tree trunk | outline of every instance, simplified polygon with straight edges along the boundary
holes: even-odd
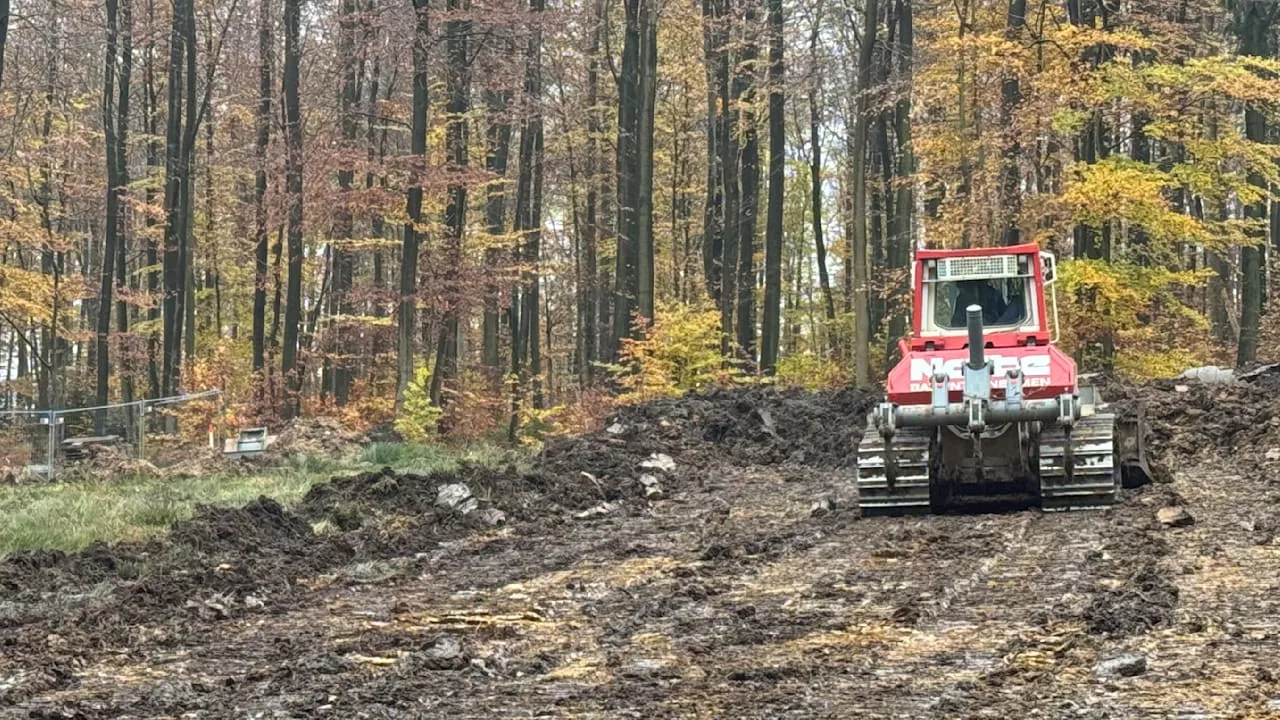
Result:
[[[639,164],[634,191],[636,214],[635,256],[636,260],[636,309],[645,326],[653,322],[654,313],[655,252],[653,230],[653,210],[654,126],[656,106],[657,68],[657,0],[639,0],[639,39],[640,43],[638,103],[636,122],[636,151]]]
[[[765,250],[765,287],[761,355],[761,368],[767,375],[775,372],[779,354],[781,311],[781,258],[783,250],[783,217],[785,154],[785,107],[783,87],[784,75],[783,17],[782,0],[768,0],[769,54],[769,149],[769,190]]]
[[[116,179],[117,207],[121,207],[128,194],[129,179],[128,164],[128,138],[133,60],[133,0],[119,0],[119,22],[120,64],[117,82],[118,94],[115,123]],[[115,259],[116,285],[121,288],[128,287],[129,231],[132,223],[128,222],[129,214],[127,210],[120,216]],[[130,320],[128,303],[122,298],[116,302],[116,323],[122,342],[129,330]],[[128,403],[134,400],[134,373],[131,367],[124,370],[120,375],[122,401]]]
[[[413,97],[411,131],[411,151],[414,156],[406,202],[408,221],[405,227],[400,269],[397,350],[397,409],[403,405],[405,389],[414,376],[414,332],[416,320],[417,286],[419,247],[418,226],[420,222],[423,196],[422,179],[426,158],[429,71],[427,50],[431,41],[429,29],[429,0],[413,0],[416,17],[413,52]]]
[[[897,74],[896,85],[899,89],[894,112],[894,134],[896,138],[897,163],[895,173],[897,183],[894,204],[896,210],[889,233],[889,269],[895,273],[895,284],[889,294],[890,314],[887,337],[887,357],[891,363],[897,360],[897,340],[905,336],[907,329],[911,280],[908,269],[910,262],[912,242],[912,221],[915,211],[912,175],[915,171],[914,155],[911,143],[913,28],[912,0],[896,0],[897,42]]]
[[[756,39],[758,21],[755,0],[747,0],[744,15],[744,22],[747,40],[744,47],[741,68],[734,80],[741,90],[734,94],[741,99],[739,128],[743,136],[741,167],[741,222],[738,233],[738,264],[736,322],[738,347],[744,358],[754,365],[756,359],[755,276],[756,222],[758,217],[760,176],[759,155],[759,140],[756,126],[755,93],[758,82],[758,75],[755,68],[759,53]]]
[[[446,81],[448,123],[446,135],[447,172],[458,179],[449,186],[445,215],[444,266],[454,270],[445,278],[442,294],[443,314],[430,389],[431,402],[438,407],[446,407],[459,373],[458,342],[462,297],[462,289],[459,274],[462,270],[462,246],[466,217],[467,187],[464,173],[468,164],[468,121],[470,85],[467,42],[472,23],[458,17],[464,10],[463,0],[448,0],[447,9],[451,18],[446,24],[448,62]],[[440,433],[448,432],[449,424],[447,412],[440,422]]]
[[[104,405],[108,402],[110,370],[109,357],[109,338],[112,314],[113,293],[116,271],[115,267],[120,227],[120,202],[124,187],[120,182],[119,161],[125,156],[117,149],[121,140],[116,91],[116,69],[119,59],[119,37],[121,30],[121,20],[119,16],[119,0],[106,0],[106,42],[102,109],[106,156],[106,180],[104,243],[101,262],[95,349],[96,387],[96,404]],[[105,412],[98,412],[95,424],[97,433],[105,434]]]
[[[259,0],[258,31],[259,95],[256,117],[255,166],[255,276],[253,311],[252,366],[255,373],[262,373],[265,367],[266,327],[266,305],[269,267],[268,262],[269,236],[266,201],[268,187],[267,156],[270,141],[272,77],[272,37],[271,0]],[[259,385],[259,401],[265,387]],[[263,383],[266,379],[260,376],[256,382]]]
[[[834,332],[835,306],[827,263],[827,251],[824,240],[823,225],[823,195],[821,143],[821,118],[819,108],[819,100],[821,85],[821,73],[813,72],[811,78],[808,101],[809,109],[809,130],[811,150],[810,175],[811,183],[811,207],[817,266],[826,318],[829,324],[828,333]],[[815,11],[815,17],[809,40],[811,61],[816,65],[822,15],[821,2]],[[830,334],[831,350],[835,350],[834,334]]]
[[[599,138],[603,125],[599,103],[599,74],[602,39],[605,27],[606,0],[595,0],[594,5],[594,23],[588,66],[587,89],[587,134],[585,178],[586,184],[585,217],[581,245],[579,333],[581,337],[580,383],[585,387],[594,383],[595,364],[599,359],[598,347],[600,312],[598,299],[602,289],[599,285],[599,263],[597,249],[600,234],[598,214],[600,161]]]
[[[180,247],[185,244],[183,236],[184,226],[183,181],[190,173],[182,155],[182,136],[184,77],[182,72],[185,44],[183,25],[184,6],[194,0],[175,0],[172,16],[167,94],[167,121],[165,155],[165,194],[164,201],[166,220],[164,235],[163,264],[164,293],[163,298],[163,352],[161,394],[167,396],[173,392],[178,381],[182,332],[182,322],[180,298],[184,290],[185,271],[181,264]]]
[[[302,308],[302,271],[304,258],[303,237],[303,194],[302,140],[299,87],[300,43],[300,0],[285,0],[284,22],[285,36],[285,49],[283,77],[286,153],[286,190],[288,206],[287,225],[287,273],[281,371],[291,397],[286,398],[283,414],[287,419],[296,416],[300,406],[302,381],[298,365],[299,336]]]
[[[717,73],[725,51],[721,35],[724,18],[719,15],[717,0],[702,0],[703,38],[707,91],[706,142],[707,166],[702,245],[704,278],[708,295],[716,303],[721,303],[721,260],[723,252],[723,235],[724,229],[722,171],[720,167],[720,146],[724,126],[724,109],[720,107],[717,83]]]
[[[487,192],[486,205],[486,226],[492,244],[505,232],[506,178],[512,132],[510,119],[506,115],[509,111],[511,95],[507,90],[486,89],[485,94],[488,122],[486,137],[486,169],[492,176]],[[495,389],[499,386],[500,376],[500,288],[498,276],[502,252],[497,246],[485,249],[485,302],[483,322],[483,362],[490,377],[490,386]]]
[[[0,0],[0,89],[2,89],[5,54],[7,47],[7,36],[10,18],[11,4],[10,0]]]
[[[1014,126],[1022,96],[1018,78],[1011,74],[1002,81],[1001,124],[1005,136],[1002,141],[1002,164],[1000,184],[1000,244],[1007,246],[1016,245],[1022,240],[1018,222],[1021,206],[1021,174],[1020,170],[1021,148]],[[1009,0],[1006,25],[1006,40],[1019,44],[1026,24],[1026,0]]]
[[[878,26],[878,0],[866,0],[862,44],[859,55],[856,112],[851,162],[852,166],[853,280],[855,324],[855,381],[858,387],[867,387],[870,381],[869,352],[870,333],[868,305],[867,228],[866,158],[869,129],[869,95],[871,88],[872,66]]]
[[[1249,232],[1254,244],[1241,246],[1240,254],[1241,297],[1240,326],[1236,357],[1236,367],[1244,367],[1257,361],[1258,337],[1266,270],[1262,260],[1266,242],[1266,200],[1261,200],[1244,206],[1245,219],[1252,222]],[[1270,54],[1269,44],[1271,29],[1276,13],[1273,4],[1264,0],[1247,0],[1237,11],[1237,33],[1241,41],[1240,53],[1246,56],[1265,57]],[[1269,140],[1265,110],[1258,102],[1248,102],[1245,111],[1245,133],[1248,140],[1264,144]],[[1259,172],[1251,171],[1248,177],[1249,183],[1260,189],[1263,198],[1267,195],[1267,181]]]
[[[728,30],[720,35],[722,43],[717,54],[716,82],[719,90],[722,122],[719,137],[721,180],[724,198],[724,236],[721,260],[721,304],[722,353],[727,356],[735,339],[734,324],[734,309],[738,299],[737,282],[738,276],[734,269],[738,267],[742,220],[740,210],[739,146],[736,120],[740,114],[738,106],[739,95],[730,93],[738,84],[730,82],[731,68],[737,65],[728,48]],[[718,15],[728,21],[731,0],[715,0],[720,11]]]
[[[355,336],[348,337],[350,317],[354,312],[350,297],[354,281],[356,257],[348,244],[354,236],[353,190],[354,170],[351,160],[346,160],[337,172],[340,197],[338,202],[333,252],[332,287],[330,298],[330,316],[339,318],[331,321],[326,344],[327,354],[333,357],[331,375],[334,404],[340,407],[348,403],[353,380],[351,344],[355,342]],[[340,24],[339,51],[343,73],[340,103],[340,120],[345,149],[354,159],[358,138],[357,105],[360,99],[357,58],[355,49],[360,9],[355,0],[343,0]]]

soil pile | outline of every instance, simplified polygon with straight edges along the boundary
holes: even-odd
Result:
[[[674,484],[701,476],[714,466],[778,466],[836,469],[853,467],[866,413],[877,397],[872,393],[849,389],[819,393],[754,386],[743,388],[718,388],[621,408],[606,421],[602,430],[581,436],[552,440],[544,449],[533,478],[544,492],[557,498],[563,506],[580,509],[604,501],[644,496],[649,486],[640,479],[646,474]],[[662,455],[675,463],[672,470]]]
[[[116,479],[134,477],[152,477],[160,475],[160,470],[147,460],[133,457],[119,446],[90,444],[81,448],[82,456],[77,460],[69,462],[63,475],[63,479]]]
[[[338,458],[355,454],[366,443],[366,438],[361,434],[346,428],[338,419],[321,416],[294,420],[284,427],[277,439],[268,450],[267,454],[273,457],[283,457],[293,455],[306,455]]]
[[[1105,391],[1107,399],[1114,399],[1123,412],[1132,412],[1139,400],[1144,405],[1150,430],[1148,450],[1157,462],[1167,466],[1181,462],[1229,457],[1259,467],[1280,468],[1280,373],[1263,373],[1254,377],[1222,383],[1204,383],[1197,380],[1162,380],[1140,386],[1112,383]]]
[[[202,446],[184,454],[175,463],[161,469],[165,476],[173,478],[188,478],[215,475],[240,475],[252,472],[254,468],[248,460],[232,458],[217,449]]]

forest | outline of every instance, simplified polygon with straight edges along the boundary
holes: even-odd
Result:
[[[322,413],[431,434],[519,433],[580,422],[616,396],[666,394],[717,381],[870,386],[879,381],[909,323],[912,249],[1036,243],[1058,255],[1062,343],[1085,368],[1143,380],[1204,363],[1245,366],[1276,358],[1280,209],[1280,69],[1276,38],[1280,3],[1261,0],[354,0],[0,0],[0,373],[6,410],[80,407],[221,388],[232,422]]]

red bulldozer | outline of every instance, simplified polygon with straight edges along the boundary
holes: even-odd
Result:
[[[1061,510],[1107,507],[1116,500],[1120,487],[1141,484],[1151,477],[1145,454],[1145,420],[1141,407],[1131,406],[1116,414],[1079,374],[1074,360],[1056,347],[1055,257],[1034,244],[963,250],[917,250],[913,263],[913,321],[911,338],[898,340],[901,359],[887,374],[886,399],[875,408],[859,447],[857,488],[863,515],[940,512],[973,505],[1010,504]]]

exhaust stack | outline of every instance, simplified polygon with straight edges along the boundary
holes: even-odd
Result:
[[[969,367],[974,370],[980,370],[985,368],[984,347],[982,309],[979,305],[973,304],[966,307],[968,338],[969,360]]]

